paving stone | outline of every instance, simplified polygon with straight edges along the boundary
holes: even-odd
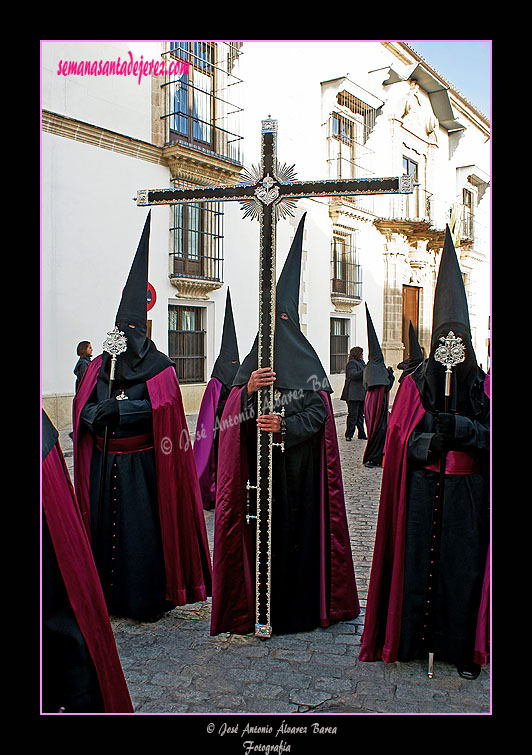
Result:
[[[302,705],[311,707],[320,705],[326,701],[331,699],[332,695],[324,691],[307,689],[294,689],[290,691],[290,701],[298,705]]]
[[[389,664],[360,662],[358,658],[374,547],[382,470],[363,468],[362,459],[366,444],[362,441],[347,443],[342,439],[345,426],[345,404],[333,397],[338,435],[349,531],[361,610],[359,617],[324,628],[261,640],[252,633],[243,636],[226,633],[210,637],[211,599],[173,609],[154,624],[111,616],[111,624],[135,711],[142,714],[215,714],[223,721],[223,714],[310,714],[314,713],[385,714],[423,713],[434,714],[484,714],[490,711],[490,669],[485,667],[476,681],[461,680],[452,664],[435,663],[435,678],[428,680],[426,663],[422,661]],[[69,471],[72,475],[72,443],[67,432],[61,431],[60,440]],[[213,549],[214,511],[204,512],[211,554]],[[186,417],[192,433],[197,417]]]

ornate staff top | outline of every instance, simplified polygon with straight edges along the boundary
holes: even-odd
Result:
[[[439,339],[443,344],[436,349],[434,359],[447,367],[447,371],[451,370],[453,366],[457,365],[465,360],[465,347],[460,336],[455,336],[453,331],[450,331],[447,336],[443,336]]]
[[[103,350],[115,357],[124,352],[127,348],[127,339],[124,333],[115,326],[113,330],[107,333],[107,337],[104,341],[103,346]]]
[[[111,355],[110,381],[113,382],[115,375],[116,361],[119,354],[123,353],[127,348],[127,339],[124,333],[115,326],[113,330],[107,333],[107,337],[103,344],[103,350]]]
[[[434,359],[446,366],[446,374],[445,395],[450,396],[450,383],[452,368],[465,360],[465,347],[460,336],[455,336],[454,331],[450,331],[446,336],[441,336],[439,340],[443,343],[437,348],[434,355]]]

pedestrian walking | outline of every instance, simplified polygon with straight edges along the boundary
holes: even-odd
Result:
[[[347,403],[348,413],[346,421],[345,438],[347,441],[351,441],[356,429],[359,439],[366,440],[367,436],[364,429],[364,404],[366,391],[363,384],[363,373],[366,365],[363,359],[363,348],[356,346],[349,351],[349,358],[346,367],[346,375],[343,389],[340,398]]]

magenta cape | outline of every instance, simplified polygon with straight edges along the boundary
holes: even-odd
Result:
[[[194,445],[194,455],[204,509],[209,510],[214,506],[216,490],[216,463],[214,445],[214,434],[217,408],[222,386],[221,382],[215,378],[211,378],[204,393],[198,415]]]
[[[42,463],[42,505],[58,564],[73,611],[95,667],[106,713],[133,713],[133,708],[121,666],[104,598],[89,542],[77,504],[74,491],[59,444],[56,444]]]
[[[375,388],[369,389],[366,393],[364,405],[364,413],[368,437],[368,441],[362,462],[366,461],[366,455],[370,447],[370,442],[378,428],[383,412],[388,410],[388,401],[384,402],[385,392],[385,386],[376,386]]]
[[[388,663],[397,661],[400,638],[403,594],[407,484],[407,450],[409,437],[424,415],[425,411],[421,403],[418,387],[409,374],[400,384],[389,418],[386,442],[377,527],[360,656],[360,661],[373,661],[382,660]],[[477,633],[478,638],[486,638],[486,625],[487,611],[482,609],[486,604],[489,587],[489,572],[486,570],[483,588]],[[475,657],[483,657],[478,652]]]
[[[211,624],[211,635],[226,632],[244,634],[255,630],[255,543],[246,520],[246,483],[249,478],[247,452],[241,436],[241,394],[243,389],[234,387],[224,408],[220,426],[213,566],[213,594]],[[334,622],[356,618],[360,611],[348,530],[336,430],[330,399],[328,393],[320,392],[328,413],[321,439],[322,466],[320,486],[321,490],[320,625],[324,627]]]
[[[170,366],[146,382],[153,413],[153,429],[156,466],[159,510],[166,575],[166,599],[177,605],[205,600],[211,594],[212,574],[207,535],[197,474],[177,377],[174,368]],[[74,471],[76,491],[85,525],[90,538],[90,464],[94,443],[93,435],[80,422],[81,412],[95,386],[102,359],[101,355],[93,360],[87,369],[74,400],[73,412],[74,438]]]

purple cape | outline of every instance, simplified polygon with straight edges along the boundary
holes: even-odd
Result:
[[[217,408],[222,387],[222,383],[217,378],[211,378],[204,393],[198,415],[194,445],[194,455],[204,509],[209,510],[215,505],[216,483],[216,464],[214,444],[214,434]]]
[[[400,384],[388,422],[377,529],[370,580],[361,649],[359,656],[360,661],[378,661],[393,662],[397,661],[400,638],[403,594],[407,485],[407,449],[409,436],[425,414],[417,386],[409,374]],[[479,663],[486,663],[487,631],[487,603],[489,588],[489,565],[487,561],[477,627],[478,648],[475,657]]]
[[[177,605],[205,600],[211,594],[212,574],[208,542],[198,479],[178,382],[174,368],[170,366],[146,382],[153,413],[153,428],[159,510],[166,575],[166,599]],[[74,400],[73,414],[74,434],[74,470],[76,491],[86,529],[90,536],[90,463],[93,447],[93,434],[83,427],[80,421],[81,413],[96,383],[102,359],[100,355],[93,360],[87,369]]]
[[[255,541],[246,522],[246,483],[249,478],[247,452],[241,434],[241,395],[243,388],[234,387],[227,401],[220,425],[213,567],[213,594],[211,624],[211,635],[226,632],[244,634],[253,631],[255,624]],[[321,511],[320,584],[320,624],[323,628],[334,622],[356,618],[360,611],[348,530],[336,429],[329,394],[320,392],[328,413],[321,439],[320,507]]]
[[[59,567],[71,606],[95,667],[106,713],[133,713],[133,708],[119,658],[104,598],[89,542],[80,514],[72,485],[58,441],[42,463],[42,507]]]
[[[374,449],[372,449],[372,440],[379,427],[383,413],[388,411],[388,400],[384,400],[387,395],[385,385],[380,385],[366,391],[364,406],[364,413],[368,438],[363,458],[363,462],[365,462],[370,452],[375,453]]]

